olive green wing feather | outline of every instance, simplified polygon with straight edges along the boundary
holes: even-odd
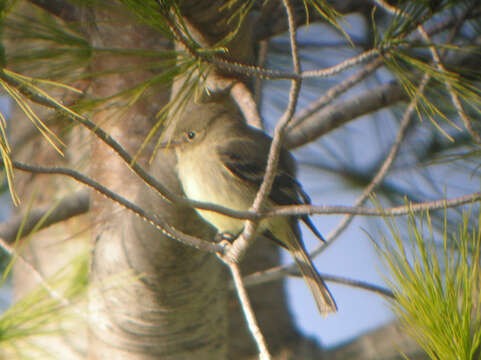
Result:
[[[258,189],[262,183],[265,173],[271,141],[271,138],[260,132],[253,131],[250,137],[241,137],[233,139],[228,142],[220,144],[217,149],[219,157],[228,171],[234,176]],[[294,160],[290,154],[286,151],[282,150],[280,156],[278,166],[271,191],[269,195],[269,199],[276,204],[283,206],[288,205],[310,204],[310,200],[295,177],[295,165]],[[325,241],[322,236],[315,227],[307,214],[299,217],[321,241]]]

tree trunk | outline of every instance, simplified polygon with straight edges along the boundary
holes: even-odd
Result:
[[[38,344],[62,359],[79,359],[87,356],[91,359],[257,359],[257,352],[234,293],[229,288],[230,279],[221,262],[214,256],[183,245],[165,236],[149,224],[97,193],[93,193],[89,214],[52,227],[34,235],[28,244],[26,257],[45,274],[52,274],[88,247],[91,251],[88,306],[89,314],[89,333],[87,345],[84,318],[75,322],[79,330],[65,337],[40,338]],[[75,127],[64,137],[69,139],[67,157],[61,160],[43,139],[38,138],[23,148],[18,158],[41,164],[52,164],[79,169],[110,189],[134,202],[150,213],[165,220],[177,229],[209,241],[214,239],[215,230],[198,216],[194,210],[168,202],[138,179],[128,167],[115,153],[99,140],[79,127]],[[323,355],[321,347],[316,341],[299,334],[287,307],[283,282],[274,282],[248,290],[262,331],[276,359],[317,359],[346,358],[341,349],[335,349]],[[155,31],[142,24],[115,1],[104,1],[101,6],[84,9],[79,22],[94,46],[121,49],[169,49],[173,46]],[[125,111],[126,98],[115,97],[91,115],[91,119],[114,138],[131,154],[135,154],[155,122],[155,115],[177,91],[178,85],[171,84],[150,96],[145,96]],[[155,73],[141,68],[145,61],[140,57],[102,54],[91,60],[89,71],[95,73],[131,66],[140,70],[114,73],[97,78],[88,83],[87,93],[94,99],[108,97],[151,78]],[[183,1],[181,10],[192,34],[203,45],[213,45],[233,30],[235,24],[225,21],[235,9],[219,10],[224,1]],[[24,200],[41,188],[37,195],[38,203],[47,203],[78,188],[78,183],[59,178],[24,175],[20,180],[19,189]],[[255,32],[254,19],[247,18],[237,37],[227,45],[229,59],[248,64],[255,64],[256,41],[263,36]],[[201,102],[189,102],[179,121],[188,116],[207,118],[222,110],[239,118],[239,109],[229,96],[222,94]],[[279,265],[279,253],[277,245],[259,239],[242,263],[243,274]],[[175,158],[171,152],[163,150],[157,152],[149,172],[173,192],[180,195],[182,191],[175,172]],[[35,285],[30,272],[18,266],[15,273],[16,295],[19,299]],[[148,148],[137,161],[146,168],[152,148]],[[57,241],[86,228],[90,230],[67,242]],[[228,79],[237,78],[223,70],[215,75]],[[356,356],[364,351],[351,344],[344,349],[355,349]],[[26,130],[18,127],[12,135],[20,137]],[[16,120],[15,124],[29,122]]]

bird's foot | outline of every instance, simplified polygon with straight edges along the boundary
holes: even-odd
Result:
[[[219,232],[221,233],[217,233],[214,240],[218,243],[228,242],[231,243],[236,239],[236,237],[230,233],[226,232]]]
[[[232,245],[232,242],[237,238],[230,233],[226,232],[220,232],[222,233],[217,233],[215,237],[215,242],[220,245],[223,249],[216,255],[224,261],[224,257],[229,251]]]

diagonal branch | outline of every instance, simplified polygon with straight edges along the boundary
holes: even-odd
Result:
[[[413,117],[412,116],[416,109],[419,96],[424,92],[426,86],[430,79],[429,75],[425,74],[419,86],[415,96],[410,103],[403,117],[394,143],[386,158],[376,174],[369,184],[355,202],[354,207],[358,207],[365,203],[365,202],[374,190],[383,180],[387,175],[399,151],[402,142]],[[346,215],[338,225],[328,236],[325,244],[321,246],[318,250],[313,252],[313,256],[315,256],[323,251],[334,242],[337,237],[344,231],[353,219],[354,215]]]
[[[453,86],[449,80],[445,80],[444,83],[447,90],[451,98],[451,102],[452,102],[459,116],[469,133],[478,144],[481,144],[481,135],[476,132],[473,127],[470,119],[469,119]],[[429,47],[434,64],[435,63],[438,70],[443,73],[446,73],[446,70],[443,64],[440,56],[437,50],[434,45],[430,45]],[[427,43],[430,43],[431,41],[429,36],[422,26],[418,26],[418,32],[420,33]]]
[[[330,103],[340,95],[348,90],[371,74],[383,64],[383,58],[377,58],[365,66],[354,74],[340,83],[334,86],[327,91],[319,98],[300,111],[292,120],[288,130],[290,130],[300,124],[322,108]]]
[[[247,323],[250,331],[256,343],[259,353],[259,360],[270,360],[272,357],[269,352],[266,342],[257,322],[255,315],[246,290],[239,266],[236,262],[229,261],[228,259],[220,258],[230,269],[236,291]]]
[[[50,285],[43,275],[28,261],[12,247],[2,238],[0,236],[0,247],[9,255],[21,264],[27,268],[30,273],[51,298],[57,300],[61,307],[71,307],[73,304],[69,299],[65,297]],[[80,316],[82,318],[86,320],[88,319],[88,315],[76,308],[72,308],[73,312]]]
[[[296,126],[291,127],[286,137],[286,148],[292,149],[299,147],[308,143],[331,131],[336,129],[349,122],[361,116],[375,112],[398,102],[408,100],[408,96],[399,84],[395,82],[391,82],[379,86],[372,90],[367,91],[342,101],[325,107],[317,113],[307,118]]]
[[[118,155],[134,173],[150,187],[156,191],[163,199],[183,205],[200,209],[214,211],[236,218],[246,219],[250,217],[255,218],[255,216],[246,215],[245,212],[241,212],[227,208],[218,205],[190,200],[182,196],[178,196],[170,191],[147,172],[144,168],[134,161],[133,157],[111,136],[94,123],[87,118],[73,112],[67,111],[61,105],[50,98],[43,96],[33,92],[3,71],[0,71],[0,78],[13,86],[24,95],[35,103],[54,109],[71,119],[79,123],[91,132]]]
[[[278,266],[266,270],[253,273],[243,278],[244,285],[249,287],[263,284],[282,279],[287,276],[301,276],[299,269],[288,266]],[[394,298],[392,291],[384,287],[373,284],[363,281],[347,278],[345,277],[320,273],[321,278],[326,281],[357,288],[368,291],[391,298]]]
[[[274,209],[265,212],[261,215],[268,216],[295,216],[319,214],[320,215],[336,215],[345,214],[349,215],[372,216],[378,217],[381,216],[404,216],[413,213],[438,210],[449,208],[457,207],[481,201],[481,192],[477,192],[466,195],[448,199],[444,199],[415,203],[411,203],[407,205],[378,209],[359,206],[325,206],[303,205],[295,205],[278,207]]]
[[[32,173],[41,174],[53,174],[67,176],[87,186],[101,194],[103,196],[115,202],[138,216],[152,225],[168,237],[189,246],[205,251],[213,253],[222,252],[224,248],[223,247],[181,232],[174,228],[164,221],[150,214],[137,205],[119,195],[97,182],[89,178],[82,174],[70,169],[60,168],[51,168],[29,165],[16,161],[12,161],[12,165],[16,169]]]
[[[269,154],[264,177],[250,210],[255,213],[259,213],[267,200],[273,184],[281,150],[287,127],[294,114],[297,105],[301,84],[301,79],[293,79],[291,83],[291,89],[289,95],[289,102],[287,108],[276,127],[274,132],[274,136],[269,150]],[[256,239],[255,234],[257,226],[257,221],[246,221],[242,234],[234,242],[229,250],[228,256],[232,261],[239,262],[249,247]],[[284,6],[286,10],[289,26],[289,33],[293,66],[293,70],[296,75],[301,72],[299,57],[296,39],[296,30],[294,22],[291,4],[289,0],[284,0]]]

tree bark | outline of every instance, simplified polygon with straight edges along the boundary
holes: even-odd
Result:
[[[51,274],[85,248],[89,235],[91,253],[89,304],[89,344],[85,342],[85,323],[78,322],[79,331],[64,341],[59,337],[58,342],[48,343],[58,358],[83,358],[87,351],[89,359],[257,359],[257,352],[235,295],[228,288],[230,279],[220,261],[214,256],[183,245],[163,235],[149,224],[94,192],[91,199],[90,213],[35,234],[25,255],[45,274]],[[76,127],[68,135],[71,143],[67,158],[61,161],[43,139],[35,139],[18,157],[42,164],[46,163],[74,167],[81,160],[88,164],[80,170],[89,171],[93,178],[184,232],[211,241],[216,231],[200,219],[193,209],[168,202],[136,178],[116,154],[91,135]],[[355,354],[356,358],[373,358],[372,341],[381,346],[389,332],[383,330],[324,353],[317,342],[300,334],[287,307],[283,283],[275,282],[248,290],[262,331],[276,359],[344,359]],[[173,46],[153,30],[143,25],[116,2],[110,1],[84,11],[79,23],[95,46],[122,49],[169,49]],[[124,112],[126,99],[113,98],[92,115],[92,119],[134,155],[155,121],[155,114],[177,90],[173,83],[170,89],[159,90],[153,95],[144,97]],[[89,85],[88,94],[94,98],[108,97],[151,78],[154,72],[142,69],[143,59],[115,55],[99,55],[92,60],[89,71],[95,73],[128,66],[139,68],[134,72],[119,72],[93,80]],[[218,11],[224,0],[182,1],[181,10],[192,35],[203,45],[213,45],[233,30],[233,24],[225,20],[236,8]],[[271,14],[266,7],[259,16],[249,16],[235,39],[226,46],[228,59],[248,64],[254,63],[257,41],[285,30],[285,22],[267,23],[260,31],[256,24],[274,13],[284,18],[284,11],[278,3]],[[67,180],[25,175],[20,180],[19,188],[25,199],[37,189],[42,189],[38,196],[41,204],[77,189],[78,185]],[[278,245],[259,240],[241,265],[244,274],[279,265]],[[240,118],[236,104],[227,96],[214,96],[205,102],[190,101],[178,122],[189,115],[203,118],[215,115],[220,109]],[[320,115],[332,120],[321,129],[314,119],[293,130],[289,137],[289,146],[296,146],[305,141],[306,128],[311,136],[328,131],[355,115],[342,113],[337,118],[326,111],[341,113],[337,103]],[[157,152],[149,171],[173,192],[180,195],[182,191],[175,172],[175,158],[172,153],[162,150]],[[17,299],[36,286],[29,272],[18,267],[15,273]],[[51,241],[89,226],[93,228],[89,234],[85,232],[63,249],[62,242],[53,252]],[[362,2],[343,2],[344,11],[359,10]],[[383,358],[396,358],[393,352],[374,345]],[[249,82],[236,74],[218,72],[217,76]],[[138,161],[146,167],[152,149],[148,148]],[[397,99],[379,99],[376,109],[403,98]],[[54,4],[44,1],[32,1],[45,7]],[[19,127],[13,136],[21,136],[24,130]],[[64,8],[58,8],[58,16],[65,15]],[[306,20],[299,15],[298,24]]]
[[[90,212],[94,218],[109,218],[93,230],[89,302],[90,320],[89,359],[180,359],[187,358],[210,359],[225,357],[225,316],[222,292],[218,291],[220,265],[213,256],[191,249],[163,236],[150,226],[99,195],[94,193]],[[212,230],[200,221],[192,210],[167,203],[141,183],[118,157],[100,141],[94,139],[92,143],[91,174],[95,179],[118,193],[167,220],[179,230],[206,238],[212,237]],[[86,29],[94,45],[122,49],[168,49],[168,42],[160,38],[158,33],[141,25],[121,7],[111,1],[108,8],[92,8],[90,18],[96,26]],[[113,100],[106,109],[95,114],[94,120],[132,154],[136,153],[154,122],[155,114],[168,100],[168,92],[164,90],[150,98],[144,97],[120,116],[119,110],[125,105],[122,99]],[[120,73],[94,80],[90,92],[94,97],[107,97],[148,80],[153,74],[149,71],[136,71],[132,73]],[[180,191],[169,156],[162,153],[162,160],[153,171],[157,179],[176,192]],[[125,58],[114,56],[103,56],[94,59],[90,68],[94,72],[125,66]],[[143,62],[137,58],[130,58],[128,64],[141,69]],[[146,151],[140,161],[144,166],[149,155]]]

